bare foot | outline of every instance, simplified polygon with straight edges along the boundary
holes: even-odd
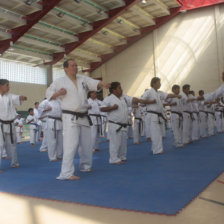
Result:
[[[0,170],[0,174],[4,173],[3,172],[3,170]]]
[[[151,142],[151,138],[147,138],[146,140],[147,142]]]
[[[8,159],[8,156],[4,156],[4,157],[1,158],[3,159]]]
[[[70,180],[79,180],[81,178],[77,176],[72,175],[74,176],[72,176],[69,178],[67,179]]]
[[[81,170],[79,171],[83,172],[90,173],[94,171],[90,168],[91,169]]]
[[[112,163],[110,164],[119,165],[124,164],[124,162],[122,161],[114,163]]]
[[[52,160],[50,161],[52,162],[58,162],[58,160],[56,159]]]
[[[17,162],[16,164],[12,165],[13,168],[18,168],[20,166]]]

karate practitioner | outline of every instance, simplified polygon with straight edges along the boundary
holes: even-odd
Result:
[[[100,151],[99,147],[100,141],[100,135],[102,135],[102,122],[100,112],[100,107],[102,103],[102,102],[97,99],[97,95],[96,91],[90,91],[89,94],[90,97],[88,99],[88,113],[91,119],[93,125],[91,127],[91,143],[93,152],[95,152]]]
[[[153,154],[160,154],[164,153],[162,141],[162,122],[160,121],[165,120],[165,118],[163,112],[164,112],[163,105],[160,99],[165,100],[168,98],[171,98],[180,97],[179,95],[169,94],[166,93],[158,90],[161,86],[160,79],[161,78],[155,77],[151,79],[151,89],[147,90],[144,94],[142,98],[145,100],[150,100],[151,104],[146,105],[147,111],[147,119],[149,120],[151,137],[152,143],[152,150]]]
[[[25,96],[21,96],[12,94],[9,93],[10,88],[9,81],[5,79],[0,79],[0,151],[0,166],[1,164],[2,152],[4,145],[9,158],[11,162],[11,166],[15,168],[19,167],[18,158],[17,159],[16,140],[16,135],[14,121],[17,115],[15,108],[15,105],[21,105],[21,102],[26,100],[27,99]]]
[[[133,140],[134,144],[139,144],[141,143],[140,139],[143,131],[143,122],[142,113],[142,109],[139,104],[134,104],[136,105],[133,105],[134,123],[133,134]]]
[[[123,162],[127,161],[127,138],[128,116],[128,107],[133,105],[131,103],[148,103],[148,101],[135,98],[135,97],[124,96],[123,91],[119,82],[112,82],[110,88],[110,95],[104,99],[103,104],[100,110],[108,113],[109,131],[110,135],[109,152],[110,153],[109,162],[111,164],[123,164]]]
[[[191,130],[192,126],[192,122],[194,119],[192,111],[193,111],[192,102],[192,101],[196,100],[192,98],[189,95],[190,89],[190,85],[186,84],[182,87],[183,93],[181,93],[183,109],[183,144],[188,144],[192,142],[192,134]]]
[[[23,130],[24,120],[21,116],[21,114],[19,114],[18,113],[17,118],[14,123],[15,123],[16,129],[16,136],[17,142],[19,145],[22,141]]]
[[[34,114],[36,121],[36,125],[37,123],[36,128],[36,142],[40,142],[41,133],[42,129],[42,122],[39,118],[38,108],[39,106],[39,102],[35,102],[34,107],[35,105],[34,110]]]
[[[171,111],[171,124],[173,132],[174,138],[174,142],[176,147],[183,147],[182,136],[183,118],[182,112],[183,110],[182,106],[181,99],[177,98],[173,98],[166,100],[169,102]],[[172,91],[175,95],[179,95],[180,93],[180,86],[178,85],[173,85],[172,87]]]
[[[51,109],[52,108],[46,108],[45,104],[48,104],[49,102],[46,98],[39,104],[38,111],[39,118],[42,122],[43,132],[43,138],[42,143],[40,148],[40,152],[46,152],[48,151],[47,136],[47,111]]]
[[[148,142],[151,142],[151,138],[150,127],[150,120],[148,116],[147,117],[148,112],[147,114],[147,109],[146,105],[143,106],[142,104],[143,108],[144,124],[144,134],[146,138],[147,143]],[[144,93],[149,90],[147,89],[146,88]],[[140,97],[142,98],[144,94]]]
[[[215,110],[214,105],[215,101],[209,101],[207,105],[206,106],[207,109],[206,109],[208,116],[208,136],[214,136],[215,132],[214,133],[215,123]]]
[[[194,118],[192,122],[192,141],[198,141],[199,139],[199,108],[197,98],[196,99],[194,91],[190,91],[190,95],[191,99],[194,99],[194,101],[192,101],[192,110],[193,118]]]
[[[222,128],[223,123],[222,118],[223,120],[223,108],[224,108],[221,104],[221,100],[219,97],[216,101],[215,108],[215,113],[216,125],[217,131],[218,133],[222,133],[223,131],[223,126]]]
[[[51,101],[46,100],[42,103],[41,107],[38,108],[40,118],[41,117],[47,117],[47,129],[45,133],[47,138],[47,144],[49,161],[54,162],[55,162],[62,159],[63,153],[63,146],[62,125],[62,113],[60,104],[59,100],[55,99],[57,100],[49,100]]]
[[[91,121],[88,115],[88,108],[87,93],[90,91],[95,91],[102,87],[108,88],[110,84],[106,84],[101,81],[77,74],[77,65],[75,61],[71,59],[69,59],[64,62],[63,66],[66,74],[67,75],[54,81],[47,90],[47,94],[46,95],[49,100],[55,99],[59,99],[61,106],[62,110],[63,132],[63,157],[61,170],[60,174],[56,179],[65,180],[76,180],[80,179],[79,177],[74,175],[75,168],[74,165],[74,158],[76,151],[77,147],[80,146],[79,154],[80,158],[80,171],[87,172],[92,172],[92,158],[91,135]]]
[[[38,127],[37,123],[37,119],[35,115],[34,116],[34,112],[33,108],[29,108],[29,111],[28,109],[29,114],[26,119],[26,123],[30,125],[30,143],[33,147],[35,145],[36,141],[37,125]]]
[[[204,138],[207,137],[207,126],[208,126],[207,124],[208,114],[206,110],[205,100],[204,102],[204,100],[200,100],[198,103],[199,108],[199,112],[200,124],[199,122],[200,128],[200,137]],[[204,93],[203,89],[202,91],[201,89],[199,92],[199,97],[203,97]]]

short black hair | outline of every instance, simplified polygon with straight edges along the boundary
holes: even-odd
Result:
[[[29,108],[28,111],[30,114],[30,111],[33,111],[33,108]]]
[[[38,103],[39,105],[39,102],[35,102],[34,106],[35,104],[35,107]]]
[[[188,84],[184,84],[186,85],[183,85],[182,89],[184,90],[190,88],[190,85]]]
[[[63,64],[63,68],[68,68],[69,62],[70,61],[76,61],[73,59],[68,59],[66,60],[65,60]]]
[[[199,95],[204,95],[204,90],[199,90],[198,94],[199,92]]]
[[[91,94],[96,91],[89,91],[88,94],[87,98],[90,98]]]
[[[161,78],[155,77],[154,76],[151,80],[151,84],[150,82],[151,87],[153,87],[155,83],[156,83],[161,80],[159,79]]]
[[[117,89],[117,88],[120,84],[120,82],[112,82],[110,85],[109,92],[112,93],[113,93],[113,90]]]
[[[180,86],[175,84],[175,85],[172,86],[172,91],[174,91],[176,89],[180,89]]]
[[[10,80],[5,79],[0,79],[0,85],[4,85],[10,82],[8,81]]]

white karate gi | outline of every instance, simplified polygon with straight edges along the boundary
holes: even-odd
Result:
[[[77,148],[80,144],[81,150],[79,151],[80,161],[80,171],[87,171],[91,169],[92,165],[91,133],[90,125],[87,117],[79,118],[71,114],[64,113],[62,114],[63,128],[63,150],[64,148],[61,172],[57,179],[68,179],[74,175],[75,168],[74,165],[74,158]],[[67,110],[75,112],[87,112],[88,106],[87,95],[88,91],[96,91],[99,81],[90,78],[85,76],[78,75],[76,76],[77,82],[77,86],[73,83],[67,75],[54,81],[47,90],[46,98],[50,99],[54,93],[58,92],[62,88],[66,89],[67,94],[58,98],[60,101],[62,110]]]
[[[134,121],[133,136],[133,142],[136,143],[140,143],[140,138],[142,134],[143,130],[143,123],[142,110],[140,106],[137,106],[139,107],[133,109],[134,119],[135,117]]]
[[[191,102],[187,102],[188,98],[189,99],[191,98],[184,93],[179,94],[182,96],[181,100],[183,108],[183,144],[187,144],[191,142],[192,140],[192,130],[191,132],[192,124],[192,120],[193,116],[192,112],[193,110]]]
[[[91,142],[92,150],[99,149],[100,140],[100,136],[102,132],[102,123],[100,113],[100,107],[102,104],[102,102],[97,99],[88,98],[88,105],[91,106],[91,109],[88,110],[88,112],[90,116],[91,120],[93,124],[91,127]]]
[[[223,107],[218,104],[215,104],[215,112],[216,128],[218,133],[222,133],[222,123],[223,111]]]
[[[36,125],[37,123],[36,130],[36,142],[40,141],[41,134],[42,128],[42,123],[40,119],[39,121],[39,114],[38,109],[34,108],[34,115],[36,119]]]
[[[200,128],[200,135],[202,138],[207,137],[207,132],[208,122],[207,124],[208,115],[206,110],[206,106],[204,104],[204,99],[203,101],[199,101],[198,106],[199,106],[199,110],[200,124],[199,122]]]
[[[192,122],[192,140],[195,141],[199,140],[199,108],[197,100],[193,101],[192,102],[192,106],[193,118],[194,118]],[[191,98],[195,99],[197,98],[192,95],[190,95]]]
[[[62,126],[62,121],[60,120],[62,116],[62,113],[60,104],[59,100],[52,100],[50,101],[46,100],[42,106],[43,109],[42,112],[38,109],[40,113],[40,117],[43,116],[43,112],[45,110],[51,106],[51,110],[47,111],[44,115],[47,115],[47,133],[46,131],[47,140],[48,156],[50,161],[53,161],[58,159],[62,159],[63,151],[63,145]]]
[[[106,112],[102,112],[100,111],[101,118],[102,122],[102,136],[100,137],[105,137],[107,134],[107,113]]]
[[[23,118],[17,118],[14,122],[16,125],[15,130],[16,128],[16,135],[17,143],[21,143],[22,141],[23,130],[24,120]]]
[[[46,117],[43,116],[47,116],[47,113],[43,111],[46,109],[46,105],[44,104],[48,104],[49,101],[46,99],[42,101],[39,105],[38,110],[39,118],[42,117],[45,117],[43,118],[41,119],[42,121],[43,134],[43,138],[42,143],[40,148],[40,152],[46,152],[48,150],[47,139],[47,117]]]
[[[147,111],[147,107],[145,107],[147,106],[143,107],[143,112],[144,126],[144,134],[147,139],[150,138],[151,138],[150,127],[150,117],[146,115],[148,114]]]
[[[151,113],[147,112],[146,117],[149,122],[150,126],[150,131],[152,143],[152,150],[153,154],[163,153],[163,145],[162,140],[163,130],[162,122],[163,118],[160,117],[156,114]],[[147,104],[146,107],[147,111],[153,111],[157,113],[163,114],[164,117],[163,110],[163,105],[161,101],[161,99],[166,99],[168,95],[168,94],[161,91],[156,91],[155,89],[151,88],[144,93],[142,98],[145,100],[156,100],[156,103],[154,104]]]
[[[132,106],[132,99],[134,98],[127,96],[122,96],[119,98],[113,94],[112,94],[104,99],[102,107],[111,107],[115,105],[116,104],[118,105],[118,109],[108,112],[109,131],[110,135],[109,151],[110,153],[109,163],[113,164],[127,159],[127,126],[123,127],[118,124],[115,124],[117,123],[128,124],[128,106]],[[112,122],[110,121],[115,122],[115,123],[111,123]]]
[[[133,125],[132,119],[132,115],[133,117],[132,112],[132,107],[128,107],[128,121],[129,127],[128,125],[127,130],[128,138],[132,138],[133,136],[133,130],[132,123]]]
[[[11,121],[12,133],[12,138],[13,142],[11,141],[10,128],[10,124],[4,124],[0,121],[0,143],[1,153],[4,146],[5,146],[6,151],[9,158],[11,162],[11,166],[13,167],[17,166],[18,162],[16,146],[16,135],[14,121],[17,115],[14,104],[15,105],[21,105],[21,102],[18,95],[11,94],[7,93],[8,94],[0,95],[0,120],[4,121]],[[2,156],[0,154],[0,161]]]
[[[210,107],[208,106],[206,106],[207,109],[206,110],[208,113],[208,136],[212,136],[216,133],[214,133],[215,123],[215,112],[213,103]]]
[[[173,99],[168,99],[167,101],[172,104],[172,103],[176,103],[176,105],[170,106],[171,112],[171,126],[173,131],[174,139],[174,143],[176,147],[180,147],[183,146],[182,137],[183,119],[183,118],[182,111],[183,113],[182,103],[181,99],[175,98],[171,98]]]
[[[33,115],[31,115],[29,114],[26,119],[26,123],[31,122],[29,123],[30,129],[30,144],[34,144],[36,143],[36,139],[37,125],[37,120],[35,116]]]

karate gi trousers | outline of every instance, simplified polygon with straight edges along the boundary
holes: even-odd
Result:
[[[74,161],[74,157],[78,147],[79,145],[79,155],[80,159],[79,163],[79,167],[81,171],[86,171],[92,168],[92,158],[91,135],[91,131],[90,126],[86,126],[78,124],[71,122],[74,117],[74,116],[67,114],[63,114],[62,118],[63,124],[63,154],[62,165],[60,175],[56,178],[61,180],[68,179],[74,175],[75,170]]]

